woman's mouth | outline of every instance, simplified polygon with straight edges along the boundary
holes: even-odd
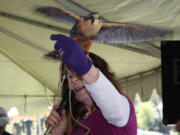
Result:
[[[86,87],[77,87],[79,88],[75,88],[76,93],[77,92],[81,91]]]

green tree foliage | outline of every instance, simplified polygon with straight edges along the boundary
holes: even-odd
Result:
[[[154,118],[156,114],[156,110],[154,108],[153,104],[150,102],[143,102],[145,103],[141,103],[137,104],[136,109],[137,113],[137,117],[138,127],[141,129],[148,130],[152,130],[154,126]]]

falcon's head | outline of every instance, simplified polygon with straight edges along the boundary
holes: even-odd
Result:
[[[96,12],[92,12],[87,15],[88,16],[83,17],[84,21],[91,20],[91,22],[93,25],[96,21],[96,19],[97,21],[100,15],[100,14]]]

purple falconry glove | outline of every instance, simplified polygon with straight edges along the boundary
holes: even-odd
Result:
[[[86,74],[90,69],[93,64],[93,62],[89,60],[85,53],[83,51],[80,45],[74,40],[73,39],[63,35],[59,34],[57,35],[51,35],[51,40],[57,40],[54,47],[59,53],[60,55],[60,60],[67,65],[73,69],[77,74],[77,75],[82,76]]]

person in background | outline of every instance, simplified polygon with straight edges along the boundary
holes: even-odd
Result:
[[[0,135],[13,135],[7,132],[6,132],[5,128],[6,130],[6,126],[9,122],[9,119],[6,111],[3,107],[0,107]]]
[[[180,132],[180,120],[177,120],[176,125],[176,131],[179,132]]]
[[[129,98],[120,91],[119,85],[115,78],[114,74],[109,71],[109,67],[106,61],[97,55],[93,53],[88,52],[88,54],[84,53],[81,47],[77,42],[72,39],[60,34],[58,35],[52,35],[51,39],[56,41],[54,48],[56,49],[60,56],[60,60],[63,62],[61,66],[61,74],[67,73],[67,77],[63,84],[62,88],[62,92],[69,89],[73,91],[75,95],[75,100],[73,100],[70,106],[70,110],[63,110],[60,116],[55,110],[59,107],[55,105],[47,119],[45,123],[46,127],[52,126],[53,128],[50,135],[137,135],[137,124],[135,112],[134,107],[132,103]]]

